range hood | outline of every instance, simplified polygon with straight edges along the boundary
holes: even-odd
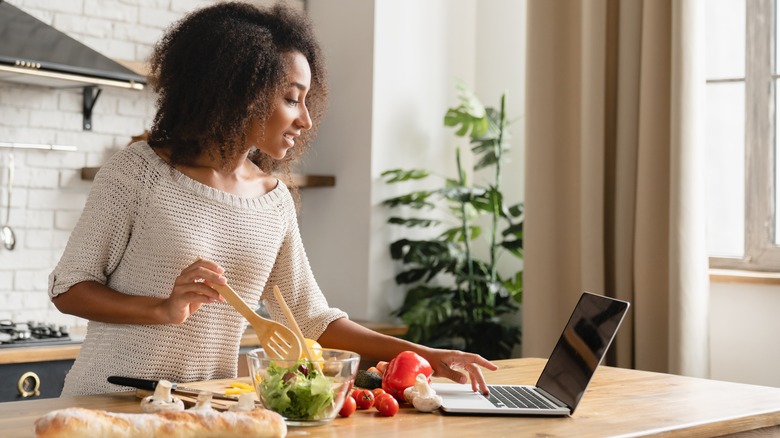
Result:
[[[88,88],[94,104],[94,87],[109,86],[141,90],[147,82],[145,77],[138,74],[19,9],[2,0],[0,0],[0,80],[3,81],[59,88],[72,87],[85,87],[85,97]]]

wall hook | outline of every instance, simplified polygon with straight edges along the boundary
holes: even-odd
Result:
[[[95,86],[88,86],[83,88],[83,130],[92,130],[92,111],[97,100],[102,91],[103,90]]]

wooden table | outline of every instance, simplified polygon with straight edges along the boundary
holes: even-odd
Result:
[[[475,416],[456,416],[438,413],[421,413],[411,408],[404,408],[394,417],[379,417],[375,410],[358,411],[349,418],[338,418],[326,425],[308,428],[290,428],[288,436],[361,437],[413,436],[418,437],[509,437],[538,436],[560,437],[653,436],[706,437],[730,434],[757,436],[759,431],[769,434],[780,434],[780,388],[774,388],[685,377],[601,366],[573,417],[558,418]],[[119,412],[139,412],[139,401],[132,391],[102,395],[0,403],[0,430],[3,437],[29,437],[33,435],[33,421],[50,410],[75,406]],[[489,382],[534,384],[545,362],[541,359],[525,358],[497,362],[502,369],[487,375]],[[205,389],[215,389],[224,386],[224,381],[187,384]]]

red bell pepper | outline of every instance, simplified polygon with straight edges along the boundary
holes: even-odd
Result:
[[[433,370],[429,362],[424,358],[412,351],[404,351],[390,361],[384,374],[382,380],[382,388],[400,402],[405,402],[403,394],[405,389],[414,385],[416,377],[420,374],[425,374],[429,379],[432,374]]]

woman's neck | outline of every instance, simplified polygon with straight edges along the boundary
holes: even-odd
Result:
[[[233,157],[222,158],[220,154],[212,149],[204,152],[189,162],[172,164],[169,148],[154,148],[155,152],[166,162],[188,177],[210,187],[245,198],[253,198],[261,196],[274,189],[278,183],[276,178],[264,172],[248,158],[248,151]]]

